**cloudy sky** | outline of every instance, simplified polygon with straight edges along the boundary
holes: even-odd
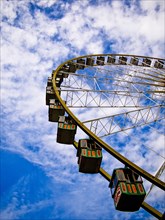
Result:
[[[113,0],[14,0],[1,0],[0,4],[1,8],[1,148],[0,181],[1,191],[0,200],[1,220],[14,219],[75,219],[79,220],[94,219],[119,219],[153,219],[155,218],[142,209],[134,213],[122,213],[115,210],[108,185],[110,184],[100,175],[85,175],[78,172],[76,153],[74,147],[56,143],[56,125],[48,121],[48,109],[45,103],[45,90],[47,79],[51,74],[52,70],[57,68],[62,62],[80,55],[103,53],[123,53],[159,57],[163,58],[165,54],[164,40],[165,36],[165,0],[125,0],[121,1]],[[116,145],[116,139],[112,137],[111,145],[141,167],[154,174],[163,162],[165,154],[163,132],[163,128],[159,123],[159,134],[154,130],[149,129],[144,131],[138,130],[139,134],[134,136],[124,135],[117,136],[119,142],[128,141],[122,149],[120,144]],[[165,208],[163,204],[164,194],[156,186],[146,201],[162,212]],[[111,174],[114,167],[122,165],[104,151],[103,167]],[[154,149],[154,151],[145,150],[142,144]],[[146,190],[150,187],[149,183],[145,182]],[[76,138],[80,138],[81,132],[80,130]]]

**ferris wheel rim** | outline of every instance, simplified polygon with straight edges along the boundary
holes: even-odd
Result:
[[[110,146],[103,141],[99,138],[84,125],[72,112],[67,106],[65,102],[61,98],[56,85],[55,80],[56,76],[58,72],[64,65],[69,63],[75,60],[83,58],[99,56],[126,56],[139,58],[144,58],[159,59],[164,61],[165,59],[152,57],[135,55],[123,54],[90,54],[92,55],[87,55],[76,57],[66,61],[57,67],[57,68],[53,73],[53,78],[52,83],[53,81],[53,87],[55,94],[63,107],[68,114],[84,132],[87,134],[100,145],[109,153],[113,156],[118,160],[124,164],[128,166],[132,169],[138,173],[146,179],[152,183],[153,183],[163,190],[165,190],[165,184],[160,180],[156,178],[152,175],[141,168],[123,156],[121,155]]]
[[[117,53],[100,53],[96,54],[89,54],[76,57],[70,59],[66,61],[59,65],[62,67],[64,64],[71,62],[69,61],[76,60],[82,58],[90,57],[99,56],[125,56],[139,58],[146,58],[160,60],[164,60],[165,62],[165,58],[155,57],[150,56],[138,55],[133,54]]]
[[[57,87],[55,82],[56,76],[61,67],[65,66],[64,65],[80,58],[84,58],[95,56],[109,56],[107,55],[113,56],[111,55],[120,56],[125,56],[123,55],[134,57],[140,57],[145,58],[143,57],[154,59],[158,59],[162,60],[160,62],[163,60],[164,61],[165,59],[160,58],[156,58],[145,56],[132,55],[120,54],[93,54],[91,55],[87,55],[76,57],[72,59],[68,60],[57,67],[57,68],[52,75],[53,81],[52,79],[53,87],[54,91],[56,96],[61,104],[65,110],[77,124],[77,125],[96,141],[97,142],[99,143],[99,139],[101,141],[96,135],[96,138],[97,139],[93,138],[93,134],[95,138],[95,135],[85,126],[83,126],[83,124],[72,112],[68,107],[61,97],[60,98],[60,93]],[[154,216],[158,218],[162,218],[163,214],[151,206],[149,205],[144,201],[143,202],[140,206]],[[109,175],[106,175],[106,171],[104,170],[100,167],[100,174],[108,180],[109,179]],[[159,181],[159,184],[158,184],[157,183],[157,179],[154,183],[156,185],[160,188],[163,189],[164,185]],[[152,178],[156,178],[154,176],[150,175],[150,178],[144,178],[147,179],[151,182],[150,180],[152,180]],[[112,154],[112,152],[107,151],[110,153],[116,158],[120,161],[122,162],[121,160]],[[144,170],[137,166],[142,172]],[[103,143],[109,147],[110,146],[105,143],[103,141]],[[142,176],[145,177],[141,174],[143,173],[136,172],[138,173]],[[130,168],[132,168],[135,172],[137,171],[130,166]],[[76,142],[74,141],[73,145],[75,146]],[[124,161],[123,164],[126,164]],[[161,185],[158,185],[160,184],[162,184],[162,188]],[[88,134],[91,133],[91,135]],[[116,152],[116,153],[120,154],[117,152]],[[129,161],[129,162],[133,163],[130,161]],[[113,150],[112,147],[111,149]],[[87,131],[88,129],[88,133]],[[145,170],[144,172],[146,172]],[[153,184],[153,180],[152,182]]]

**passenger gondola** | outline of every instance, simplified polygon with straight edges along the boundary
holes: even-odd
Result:
[[[110,64],[114,64],[116,59],[115,56],[108,56],[107,63]]]
[[[97,59],[96,63],[98,64],[96,65],[104,65],[105,57],[101,56],[98,56]]]
[[[81,59],[83,58],[77,60],[77,68],[80,69],[84,69],[85,65],[85,59]]]
[[[52,77],[48,77],[47,82],[47,86],[52,86]]]
[[[78,145],[78,149],[77,153],[79,168],[79,172],[86,173],[98,173],[99,171],[102,159],[102,150],[100,146],[94,141],[91,139],[80,139]]]
[[[127,57],[122,56],[120,57],[119,58],[119,64],[124,65],[128,64],[127,63]]]
[[[63,82],[63,78],[62,74],[57,74],[55,81],[56,82],[56,86],[59,87],[60,87],[62,82]]]
[[[70,66],[66,64],[62,66],[58,72],[57,76],[58,74],[62,74],[63,79],[64,78],[68,78],[68,74],[69,76],[68,72],[71,72],[69,71],[70,67]]]
[[[69,70],[69,65],[65,64],[60,68],[60,71],[68,72]]]
[[[155,60],[154,67],[157,68],[163,68],[164,62],[160,60],[156,61]]]
[[[132,57],[130,61],[130,64],[134,65],[138,65],[139,59],[135,57]]]
[[[72,144],[74,143],[75,133],[76,135],[77,126],[69,116],[60,116],[58,122],[57,138],[57,142],[59,143],[68,144]]]
[[[49,117],[49,121],[54,122],[58,122],[59,116],[64,116],[65,112],[65,110],[62,106],[59,101],[54,99],[50,99],[49,104],[49,111],[48,113]]]
[[[144,58],[142,63],[142,67],[143,66],[149,67],[151,64],[151,60],[147,58]]]
[[[124,211],[132,212],[134,211],[138,211],[144,199],[146,194],[145,190],[143,186],[143,182],[141,176],[136,173],[130,169],[128,168],[119,168],[114,170],[112,176],[109,187],[111,188],[111,193],[114,200],[115,207],[117,210]]]
[[[75,73],[77,68],[76,69],[76,65],[73,61],[72,63],[69,63],[69,72],[74,73]]]
[[[52,99],[56,99],[57,100],[56,94],[55,93],[53,89],[53,87],[49,86],[47,86],[46,89],[46,105],[49,105],[49,100]],[[59,90],[59,95],[61,93],[60,88],[56,88]]]
[[[57,88],[58,87],[60,87],[60,86],[63,81],[63,77],[62,73],[58,73],[55,80]],[[47,84],[48,87],[53,87],[52,78],[53,77],[48,77]]]
[[[93,66],[94,64],[94,58],[90,57],[87,57],[86,61],[86,65],[89,66]]]

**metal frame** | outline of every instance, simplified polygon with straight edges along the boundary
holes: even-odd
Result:
[[[159,187],[160,189],[165,190],[165,183],[149,173],[144,170],[120,154],[116,151],[110,146],[103,141],[95,134],[82,123],[72,112],[60,96],[58,89],[56,86],[55,80],[59,70],[66,64],[70,63],[74,63],[76,66],[76,60],[83,58],[92,57],[95,61],[96,63],[96,58],[99,56],[103,56],[107,59],[108,56],[112,57],[114,56],[118,57],[119,56],[125,56],[131,60],[131,58],[137,59],[141,59],[138,65],[139,66],[143,68],[143,66],[149,67],[149,66],[153,68],[153,74],[155,74],[159,76],[156,78],[161,78],[161,80],[164,78],[160,77],[164,75],[163,74],[164,66],[160,68],[159,74],[154,71],[154,66],[156,62],[161,64],[162,66],[162,61],[164,62],[165,59],[148,57],[144,56],[140,56],[121,54],[97,54],[95,55],[81,56],[67,61],[60,65],[53,73],[53,88],[55,92],[55,94],[63,107],[70,117],[75,121],[79,128],[80,128],[94,140],[103,148],[109,153],[121,162],[127,166],[149,181],[153,184]],[[142,207],[147,211],[154,215],[155,217],[160,218],[162,217],[162,214],[144,202],[143,201]],[[158,88],[160,86],[161,90],[156,90],[155,93],[164,93],[163,88],[164,86],[164,80],[159,83],[163,83],[163,84],[158,84]],[[101,167],[100,172],[108,181],[110,177]],[[143,62],[145,58],[147,59],[151,59],[151,64],[149,65],[144,62]],[[129,62],[125,64],[130,66],[134,66]],[[97,63],[93,65],[96,67]],[[119,65],[119,63],[118,63],[114,65]]]
[[[140,126],[145,125],[161,120],[165,119],[165,113],[163,118],[162,116],[161,118],[160,112],[159,110],[160,106],[150,106],[152,107],[148,107],[140,109],[113,115],[108,116],[95,119],[86,121],[83,121],[84,125],[85,123],[89,129],[100,138],[116,133],[121,132]],[[128,119],[130,121],[130,125],[126,127]],[[123,120],[121,121],[121,115]],[[100,134],[104,133],[104,135]]]

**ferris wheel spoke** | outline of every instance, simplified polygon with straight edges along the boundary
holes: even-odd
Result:
[[[156,178],[159,178],[164,171],[165,169],[165,160],[158,170],[155,175]],[[155,185],[153,184],[152,184],[146,195],[146,197],[150,194],[152,190]]]
[[[153,71],[151,67],[151,70],[149,71],[147,70],[143,71],[139,70],[138,73],[136,69],[136,71],[133,71],[137,74],[135,75],[139,74],[139,76],[144,76],[142,77],[147,76],[147,77],[150,76],[148,77],[155,79],[153,78],[158,79],[162,81],[165,81],[165,76],[157,71]]]
[[[141,105],[137,103],[137,101],[140,97],[141,95],[140,93],[136,93],[139,95],[131,95],[127,92],[123,92],[113,91],[112,92],[108,91],[100,91],[78,90],[70,91],[72,90],[67,91],[61,90],[62,92],[66,92],[66,95],[64,95],[63,93],[64,98],[66,96],[66,100],[68,108],[69,107],[102,107],[126,107],[126,105],[130,107],[140,107]],[[130,104],[130,105],[127,104],[131,103]],[[74,99],[74,103],[73,101]]]
[[[102,107],[132,107],[140,107],[144,106],[143,102],[140,101],[142,97],[146,102],[150,102],[150,105],[156,105],[164,103],[163,99],[159,99],[159,97],[163,97],[164,96],[160,96],[159,91],[156,91],[157,94],[157,101],[155,101],[154,97],[156,97],[155,92],[155,91],[149,91],[146,93],[137,90],[136,92],[132,92],[119,90],[102,90],[72,89],[68,90],[67,88],[62,88],[61,91],[63,96],[67,103],[67,106],[71,108],[80,107]]]
[[[152,69],[151,68],[151,73],[153,73],[158,76],[161,77],[163,77],[164,80],[165,75],[164,74],[164,70]]]
[[[161,106],[154,106],[152,107],[135,110],[113,115],[99,118],[86,121],[83,122],[88,128],[98,136],[102,138],[103,137],[108,136],[112,134],[122,132],[136,127],[145,125],[150,124],[159,120],[161,120],[165,118],[164,114],[160,111]]]
[[[115,69],[115,73],[119,76],[123,75],[123,70],[124,70],[124,74],[125,76],[129,76],[130,72],[131,73],[136,77],[136,75],[141,76],[148,76],[159,79],[164,81],[165,77],[164,75],[164,71],[161,71],[158,69],[149,68],[149,70],[145,68],[143,68],[140,66],[136,67],[128,64],[124,66],[124,69],[123,67],[123,66],[118,65],[118,68]],[[97,70],[103,74],[104,72],[106,73],[110,73],[108,74],[113,76],[114,70],[109,69],[104,67],[101,68],[97,66],[98,67],[94,67],[98,69]],[[141,70],[142,68],[143,70],[143,71]]]
[[[146,82],[142,82],[142,79],[144,78],[140,77],[141,81],[129,80],[131,81],[127,80],[123,80],[123,78],[120,79],[119,77],[114,80],[116,81],[123,82],[129,84],[133,84],[131,83],[136,84],[137,84],[145,86],[149,86],[160,87],[164,87],[164,84],[163,83],[161,84],[150,83]]]
[[[145,69],[144,67],[142,72],[141,68],[142,70],[141,66],[140,68],[136,69],[138,68],[128,69],[128,76],[130,72],[133,73],[135,74],[133,75],[145,76],[149,76],[155,78],[157,78],[163,80],[165,79],[164,77],[165,77],[163,73],[165,72],[158,70],[160,69],[152,69],[154,68]]]
[[[164,86],[165,80],[161,79],[162,80],[158,79],[145,77],[144,76],[140,76],[129,74],[128,76],[136,78],[141,80],[145,80],[146,82],[151,81],[155,82],[160,83],[161,86],[161,83],[163,87],[163,84]]]
[[[120,71],[117,75],[115,71],[115,75],[114,76],[114,71],[112,72],[108,70],[105,70],[107,76],[108,73],[108,77],[104,78],[106,77],[103,78],[102,75],[106,75],[105,74],[102,69],[100,74],[97,75],[92,77],[93,76],[88,76],[88,72],[85,72],[85,74],[71,74],[71,76],[75,76],[85,78],[90,79],[94,78],[98,80],[115,80],[113,81],[118,80],[123,80],[122,75],[123,75],[122,71],[120,75]],[[138,70],[138,73],[136,69],[136,71],[132,71],[126,74],[125,72],[124,75],[124,76],[130,78],[131,76],[131,80],[133,78],[139,78],[144,80],[144,79],[158,82],[162,83],[165,82],[165,77],[160,77],[150,74],[144,74],[142,71],[140,75]],[[151,76],[149,77],[144,77],[144,75]]]
[[[106,79],[97,77],[86,77],[88,76],[81,74],[78,78],[78,74],[71,74],[68,81],[67,79],[64,84],[61,86],[64,88],[72,89],[72,88],[76,90],[77,89],[89,89],[89,86],[87,86],[89,81],[92,82],[93,80],[93,84],[91,84],[91,89],[95,90],[96,81],[99,88],[101,88],[100,83],[106,83],[106,85],[110,85],[110,83],[112,88],[115,87],[115,91],[118,86],[120,92],[121,88],[125,90],[123,91],[127,91],[131,92],[130,90],[130,86],[137,84],[137,85],[142,87],[141,90],[146,90],[145,86],[146,87],[147,85],[147,90],[146,92],[150,93],[153,91],[161,89],[161,93],[165,93],[164,84],[163,82],[157,81],[150,79],[156,83],[154,83],[144,82],[143,77],[138,77],[141,79],[138,81],[131,77],[131,74],[128,79],[119,77],[107,78]],[[111,82],[113,79],[113,83],[111,85]]]

